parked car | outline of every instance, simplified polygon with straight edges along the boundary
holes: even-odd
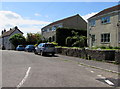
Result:
[[[48,54],[52,54],[53,57],[55,53],[55,48],[54,44],[48,43],[40,43],[35,49],[34,53],[37,54],[39,54],[43,56],[44,55]]]
[[[23,45],[18,45],[16,48],[16,50],[20,51],[24,51],[25,49]]]
[[[35,50],[35,46],[33,45],[28,45],[25,47],[25,51],[32,52]]]

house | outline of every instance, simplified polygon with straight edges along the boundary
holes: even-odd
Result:
[[[5,28],[2,32],[0,39],[0,47],[4,46],[6,48],[4,49],[10,50],[11,49],[15,49],[15,48],[9,40],[9,39],[12,35],[20,33],[21,34],[22,34],[24,33],[20,31],[17,26],[13,28],[11,30],[11,27],[9,31],[6,31]]]
[[[87,22],[78,14],[61,20],[59,20],[48,25],[42,28],[41,31],[42,35],[46,38],[50,40],[48,41],[56,41],[56,29],[59,28],[68,28],[81,29],[85,29],[86,31],[87,27]]]
[[[88,37],[87,43],[89,47],[96,46],[94,47],[99,46],[97,47],[101,46],[105,46],[120,47],[120,5],[116,5],[116,6],[111,7],[103,10],[98,13],[97,14],[93,16],[88,19],[87,34],[87,39]]]

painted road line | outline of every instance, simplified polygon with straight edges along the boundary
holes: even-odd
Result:
[[[18,84],[16,89],[18,89],[23,85],[27,78],[31,69],[31,67],[29,67],[24,77],[20,83]]]
[[[106,83],[112,86],[114,86],[114,84],[109,80],[105,80]]]
[[[103,75],[98,75],[96,76],[101,77]]]
[[[94,73],[94,71],[89,71],[92,73]]]
[[[103,79],[107,79],[101,75],[96,75],[99,77]]]
[[[83,65],[79,65],[77,66],[81,66]]]

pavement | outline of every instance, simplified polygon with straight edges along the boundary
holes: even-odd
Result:
[[[60,55],[62,59],[63,58],[64,58],[74,61],[76,61],[82,65],[92,67],[94,67],[102,70],[111,72],[119,74],[120,72],[120,68],[119,70],[120,66],[120,65],[118,65],[110,63],[103,62],[99,61],[89,60],[83,59],[76,57],[65,56]]]
[[[36,87],[38,87],[35,89],[38,89],[42,87],[86,87],[86,89],[89,87],[105,87],[109,89],[110,86],[110,88],[114,87],[113,88],[119,87],[119,83],[118,78],[119,78],[118,74],[114,72],[108,71],[99,68],[102,68],[118,72],[117,70],[118,66],[113,64],[108,63],[104,63],[90,60],[86,60],[74,57],[71,57],[57,54],[54,56],[45,56],[35,55],[34,53],[30,53],[21,51],[17,51],[5,50],[3,52],[2,50],[2,55],[0,57],[2,56],[2,87],[7,87],[6,89],[9,87],[12,87],[12,89],[21,89],[21,87],[34,87],[33,89]]]

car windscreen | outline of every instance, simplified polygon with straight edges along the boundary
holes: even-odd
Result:
[[[34,48],[34,46],[33,45],[29,45],[29,48]]]
[[[19,47],[23,47],[25,46],[19,45]]]
[[[44,47],[54,47],[54,45],[52,44],[45,44]]]

